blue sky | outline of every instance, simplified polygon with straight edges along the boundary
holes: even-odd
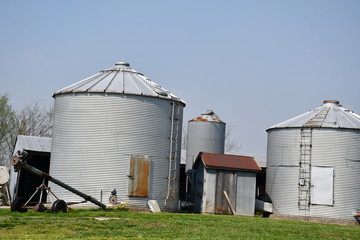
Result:
[[[0,94],[8,93],[13,106],[18,109],[33,101],[40,101],[47,105],[53,105],[53,92],[112,66],[118,61],[127,61],[135,69],[180,97],[187,103],[184,114],[184,122],[211,108],[229,125],[233,126],[232,136],[241,146],[240,153],[266,154],[266,128],[319,106],[324,99],[337,99],[344,106],[360,114],[360,13],[360,1],[337,1],[327,0],[305,1],[157,1],[112,1],[108,0],[98,1],[33,1],[1,0],[0,5],[0,79],[1,83]]]

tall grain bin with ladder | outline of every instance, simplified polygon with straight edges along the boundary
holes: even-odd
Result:
[[[132,208],[147,208],[147,200],[157,200],[161,210],[172,211],[177,210],[178,202],[178,190],[180,155],[180,144],[182,128],[183,108],[185,104],[182,100],[133,69],[126,62],[117,62],[115,66],[62,89],[54,93],[55,104],[54,108],[55,112],[51,152],[50,175],[60,179],[68,184],[106,204],[109,204],[109,197],[116,193],[119,202],[128,202]],[[68,202],[82,201],[77,196],[53,184],[52,189],[63,199]]]
[[[276,214],[306,217],[342,219],[347,220],[356,220],[360,209],[360,200],[359,196],[360,190],[360,116],[341,106],[337,100],[324,100],[322,106],[291,119],[271,127],[268,130],[267,172],[266,191],[272,200],[274,213]]]

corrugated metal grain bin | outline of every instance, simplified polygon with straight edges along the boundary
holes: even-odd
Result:
[[[108,69],[58,91],[54,93],[55,103],[54,123],[51,156],[50,174],[79,190],[107,204],[112,191],[116,189],[118,200],[122,202],[128,202],[131,207],[147,208],[147,200],[157,200],[162,210],[171,211],[176,210],[178,205],[178,181],[180,158],[180,145],[184,102],[174,95],[130,67],[128,63],[118,61],[113,68]],[[82,201],[79,197],[53,184],[53,191],[66,201]]]
[[[272,201],[275,214],[310,217],[331,218],[350,220],[355,220],[354,215],[360,207],[360,200],[359,196],[360,188],[360,116],[349,110],[344,108],[335,100],[325,100],[320,107],[267,129],[268,135],[267,170],[266,190]]]
[[[225,136],[225,130],[226,124],[211,110],[209,110],[205,113],[201,114],[201,116],[195,118],[188,121],[187,141],[186,160],[186,167],[185,171],[191,170],[194,162],[199,153],[200,152],[217,153],[224,154]]]

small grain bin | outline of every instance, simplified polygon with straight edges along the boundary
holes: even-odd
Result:
[[[115,195],[118,202],[128,202],[132,208],[147,208],[147,200],[157,200],[161,210],[172,211],[177,210],[178,202],[178,189],[180,157],[180,143],[182,130],[183,108],[185,104],[182,100],[133,69],[126,62],[117,62],[115,66],[55,92],[54,121],[51,155],[50,174],[79,190],[99,200],[105,204],[109,204],[109,197]],[[77,196],[55,185],[51,185],[53,191],[67,202],[78,202],[82,200]],[[112,197],[111,203],[116,203]]]
[[[201,114],[201,116],[195,118],[188,121],[187,141],[186,158],[186,167],[185,171],[191,170],[194,162],[199,153],[200,152],[217,153],[222,154],[224,153],[225,137],[225,129],[226,125],[211,109],[206,112]]]
[[[266,191],[272,200],[274,213],[277,214],[306,217],[331,218],[349,220],[354,220],[354,213],[360,210],[359,186],[360,178],[360,116],[349,110],[344,108],[335,100],[325,100],[321,107],[315,109],[291,119],[271,127],[268,129],[267,172]]]

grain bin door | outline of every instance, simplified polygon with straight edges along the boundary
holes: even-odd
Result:
[[[329,167],[312,167],[311,170],[311,204],[322,205],[327,205],[332,206],[333,204],[333,191],[334,173],[334,169]]]
[[[148,197],[149,193],[150,170],[151,162],[150,157],[147,155],[134,155],[132,154],[130,159],[129,178],[129,196],[132,197]]]

